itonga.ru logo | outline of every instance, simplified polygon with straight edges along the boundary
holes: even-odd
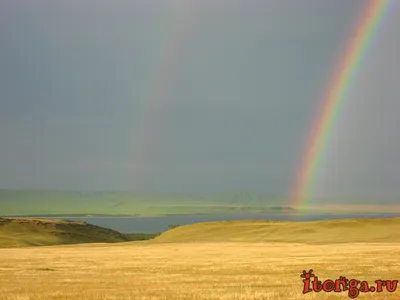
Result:
[[[367,281],[362,281],[355,279],[348,279],[344,276],[340,276],[339,278],[334,280],[328,279],[322,282],[313,272],[312,268],[308,272],[304,270],[300,276],[303,280],[303,294],[314,292],[321,292],[321,291],[329,293],[332,292],[338,293],[347,291],[348,296],[353,299],[358,297],[360,293],[373,293],[375,292],[380,293],[385,291],[391,293],[395,292],[397,288],[398,280],[375,280],[376,286],[369,285]]]

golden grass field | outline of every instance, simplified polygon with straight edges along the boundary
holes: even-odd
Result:
[[[347,292],[338,293],[312,292],[305,295],[301,294],[303,286],[300,276],[303,269],[312,269],[320,279],[336,279],[341,276],[367,281],[372,285],[376,279],[400,280],[400,240],[390,241],[390,235],[398,236],[399,219],[387,220],[363,220],[365,226],[358,226],[358,236],[363,237],[363,242],[348,242],[357,232],[346,227],[352,221],[344,221],[339,225],[340,221],[324,221],[326,226],[317,222],[287,224],[290,222],[237,222],[205,223],[179,227],[168,232],[153,240],[141,242],[126,242],[107,244],[84,244],[0,249],[0,299],[14,300],[85,299],[90,300],[121,299],[255,299],[348,299]],[[386,292],[361,294],[357,299],[400,299],[400,287],[393,293]],[[268,229],[261,230],[263,226],[280,226],[272,232],[281,231],[289,242],[267,241]],[[339,243],[334,239],[322,244],[324,233],[331,224],[328,234],[334,237],[345,235]],[[378,228],[386,239],[377,240],[374,234],[370,235],[367,229]],[[297,237],[296,227],[304,232],[302,236]],[[346,233],[349,229],[352,235],[346,240]],[[179,236],[184,236],[186,231],[186,238],[179,240]],[[313,224],[314,232],[308,231]]]

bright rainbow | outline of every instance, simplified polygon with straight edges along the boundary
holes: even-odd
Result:
[[[333,129],[336,123],[343,104],[347,98],[346,96],[360,64],[384,16],[388,9],[390,0],[368,0],[362,13],[354,29],[354,33],[350,37],[347,43],[345,54],[340,61],[324,97],[322,106],[313,125],[307,145],[307,148],[303,157],[290,201],[291,207],[298,209],[308,201],[312,195],[317,175],[318,167],[322,159]]]

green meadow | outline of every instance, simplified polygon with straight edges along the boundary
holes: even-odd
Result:
[[[297,211],[289,206],[287,198],[260,194],[247,191],[238,191],[215,194],[148,194],[113,192],[94,192],[90,193],[30,190],[0,190],[0,216],[67,216],[82,215],[115,216],[157,216],[191,214],[240,214],[244,213],[253,214],[289,214]],[[382,212],[391,213],[400,212],[399,206],[389,202],[376,201],[372,200],[371,199],[323,199],[315,202],[308,208],[307,213],[357,213],[372,212],[377,213]]]
[[[43,191],[31,190],[0,190],[0,214],[13,216],[34,215],[98,215],[121,216],[146,216],[192,214],[250,213],[275,212],[286,210],[279,205],[284,204],[284,199],[280,198],[243,192],[235,192],[222,194],[202,195],[170,194],[147,194],[112,192],[82,193],[76,192]]]

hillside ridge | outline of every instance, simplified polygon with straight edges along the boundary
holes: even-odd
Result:
[[[369,242],[400,242],[400,218],[361,218],[359,219],[351,219],[329,220],[300,222],[296,221],[271,221],[265,220],[212,222],[198,223],[190,225],[180,226],[163,233],[154,239],[153,242],[283,242],[313,244]]]
[[[81,221],[57,220],[38,218],[4,218],[0,217],[0,248],[5,247],[18,247],[29,246],[52,245],[64,244],[87,243],[108,243],[130,241],[125,235],[117,231],[110,229],[94,225]]]

